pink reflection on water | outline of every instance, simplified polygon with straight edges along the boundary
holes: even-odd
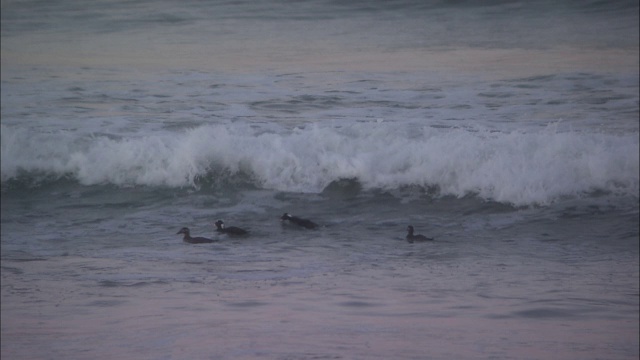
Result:
[[[365,274],[341,274],[312,276],[300,281],[246,281],[213,279],[204,284],[179,283],[166,285],[90,287],[71,281],[35,281],[30,284],[18,284],[13,276],[3,276],[2,307],[2,357],[9,359],[29,358],[102,359],[154,358],[201,359],[343,358],[364,359],[420,358],[447,359],[503,358],[510,359],[561,359],[622,358],[638,354],[638,323],[636,318],[610,319],[554,315],[540,318],[517,316],[508,300],[482,299],[469,294],[466,299],[426,294],[417,287],[408,291],[412,277],[381,282],[381,275],[369,272]],[[24,287],[23,293],[8,290]]]

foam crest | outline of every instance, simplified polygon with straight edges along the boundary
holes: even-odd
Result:
[[[437,188],[442,195],[464,196],[472,193],[486,199],[518,205],[546,204],[564,197],[581,196],[586,193],[600,191],[638,197],[639,147],[637,134],[625,135],[611,135],[598,133],[558,132],[551,128],[538,131],[504,133],[454,128],[444,129],[392,123],[360,123],[347,126],[312,125],[291,130],[278,129],[269,131],[239,124],[210,125],[175,133],[162,133],[134,138],[119,138],[81,135],[69,132],[39,133],[2,126],[2,182],[27,174],[47,174],[51,176],[70,176],[85,185],[106,184],[180,187],[197,185],[200,179],[225,177],[232,181],[239,176],[248,177],[259,187],[282,191],[305,192],[320,192],[334,181],[346,178],[358,180],[364,188],[392,189],[412,185]]]

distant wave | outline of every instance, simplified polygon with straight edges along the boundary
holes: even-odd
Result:
[[[342,127],[314,125],[288,130],[267,131],[237,124],[209,125],[178,132],[126,138],[81,135],[71,132],[40,133],[20,128],[2,126],[1,176],[3,183],[23,177],[71,178],[84,185],[108,184],[180,187],[199,186],[203,180],[248,181],[260,188],[296,192],[319,192],[338,179],[357,179],[365,189],[391,189],[407,186],[436,187],[441,195],[463,196],[472,194],[491,200],[518,205],[547,204],[563,197],[580,196],[592,192],[604,192],[637,197],[639,189],[639,134],[619,135],[577,132],[557,132],[551,127],[537,131],[494,132],[486,130],[423,127],[388,123],[359,123]]]

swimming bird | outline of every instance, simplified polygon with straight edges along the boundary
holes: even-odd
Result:
[[[406,238],[409,243],[418,242],[431,241],[435,240],[433,238],[429,238],[425,236],[420,234],[415,234],[414,236],[414,230],[413,226],[409,225],[407,228],[408,233],[406,237]]]
[[[308,229],[315,229],[319,226],[318,225],[310,220],[306,219],[298,218],[300,217],[293,216],[287,213],[284,213],[280,218],[282,222],[286,221],[290,221],[289,222]]]
[[[189,243],[195,244],[204,243],[211,243],[215,241],[215,240],[210,239],[202,237],[197,237],[193,238],[190,236],[190,232],[188,228],[187,227],[183,227],[177,234],[184,234],[183,241]]]
[[[219,220],[215,222],[216,230],[217,232],[225,234],[232,236],[240,236],[248,234],[248,231],[245,230],[238,227],[230,226],[232,227],[225,227],[223,220]]]

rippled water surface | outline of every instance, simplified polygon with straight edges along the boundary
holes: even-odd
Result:
[[[100,1],[90,4],[68,0],[48,4],[13,0],[2,3],[1,180],[2,358],[19,359],[637,359],[639,355],[638,2],[413,2],[228,2]],[[320,223],[318,230],[301,229],[279,222],[285,211]],[[251,231],[249,236],[234,239],[213,231],[216,219]],[[187,225],[193,235],[213,238],[214,244],[186,244],[176,232]],[[408,224],[436,241],[410,244],[405,238]]]

